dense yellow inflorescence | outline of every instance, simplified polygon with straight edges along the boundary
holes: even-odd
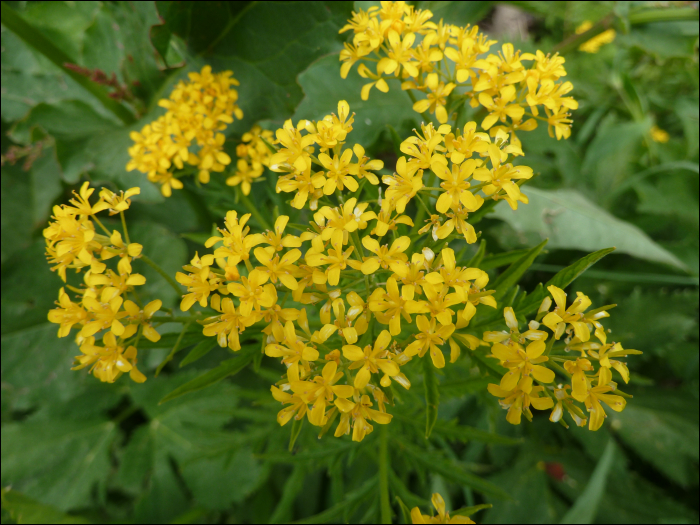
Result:
[[[478,26],[458,26],[432,21],[432,11],[417,9],[403,1],[395,2],[381,2],[381,6],[358,11],[340,32],[353,31],[352,44],[347,43],[340,55],[342,78],[346,78],[354,64],[358,64],[358,73],[371,81],[362,87],[361,98],[366,101],[373,86],[384,93],[390,90],[387,80],[397,79],[414,100],[413,109],[421,114],[427,111],[436,116],[439,123],[447,123],[452,111],[460,111],[466,100],[472,108],[483,108],[487,114],[480,123],[484,130],[501,130],[512,135],[512,143],[519,144],[515,132],[536,129],[538,120],[548,123],[550,137],[569,138],[571,122],[569,111],[577,109],[578,103],[567,95],[573,88],[572,83],[560,81],[566,74],[564,67],[565,59],[557,54],[547,55],[538,50],[535,54],[517,52],[512,45],[506,42],[496,54],[489,52],[496,43],[480,32]],[[414,92],[421,92],[425,98],[416,99]],[[540,116],[540,105],[544,110],[544,116]],[[522,62],[530,62],[529,68]]]
[[[118,230],[107,230],[96,215],[107,210],[110,215],[123,214],[131,205],[130,197],[141,193],[138,187],[117,194],[103,187],[96,203],[91,205],[89,200],[94,191],[86,181],[69,205],[54,206],[51,224],[44,230],[47,260],[65,283],[67,269],[85,270],[82,287],[66,286],[60,289],[56,308],[49,312],[47,320],[60,325],[58,337],[68,336],[72,328],[79,327],[75,340],[82,354],[76,357],[76,370],[90,366],[90,372],[103,382],[113,382],[127,371],[135,382],[142,382],[147,379],[137,368],[137,344],[141,336],[155,342],[161,337],[151,324],[151,318],[163,305],[159,299],[141,307],[133,289],[146,283],[145,277],[132,271],[132,260],[141,256],[142,245],[129,242],[126,229],[124,239]],[[117,261],[116,269],[108,268],[109,261]],[[135,301],[124,299],[131,293]],[[101,233],[96,232],[95,223],[100,229]]]
[[[240,85],[230,71],[212,74],[210,66],[204,66],[200,73],[189,73],[189,81],[181,81],[175,86],[168,99],[159,100],[159,106],[167,109],[166,113],[146,126],[139,132],[134,131],[130,135],[135,144],[129,149],[130,161],[126,166],[127,171],[137,170],[148,175],[149,180],[160,185],[162,194],[167,197],[172,194],[172,189],[181,189],[184,185],[174,173],[175,168],[182,170],[187,165],[193,166],[201,183],[209,183],[211,172],[222,172],[231,162],[230,156],[223,151],[225,137],[222,132],[236,118],[243,119],[243,113],[237,104],[238,93],[232,86]]]

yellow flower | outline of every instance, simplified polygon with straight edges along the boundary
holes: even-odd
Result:
[[[610,28],[590,39],[579,46],[579,50],[588,53],[597,53],[602,46],[612,42],[616,36],[616,32],[614,29]],[[589,30],[594,25],[589,21],[585,21],[576,28],[576,34],[581,34]]]
[[[280,343],[268,344],[265,348],[266,355],[273,357],[283,357],[282,362],[288,366],[290,370],[294,369],[294,373],[298,374],[298,369],[300,360],[305,366],[308,361],[316,361],[319,357],[318,351],[314,348],[309,346],[296,335],[294,325],[292,321],[286,321],[282,334],[278,334]]]
[[[335,395],[341,398],[347,398],[352,396],[354,392],[354,388],[349,385],[335,385],[345,375],[341,372],[337,372],[337,365],[334,361],[330,361],[324,367],[320,375],[314,377],[312,381],[294,381],[290,383],[291,389],[302,398],[314,403],[313,407],[308,416],[311,423],[317,426],[322,426],[326,423],[325,410],[328,403],[332,403]]]
[[[49,311],[48,316],[49,321],[60,325],[58,333],[59,338],[67,336],[70,332],[71,328],[76,324],[83,324],[88,320],[89,316],[88,312],[79,304],[73,303],[62,286],[59,291],[59,298],[57,302],[58,308]]]
[[[572,375],[572,397],[579,401],[583,401],[587,397],[588,387],[588,379],[585,374],[586,371],[593,371],[594,369],[589,360],[580,358],[575,361],[566,361],[564,364],[566,371]]]
[[[615,390],[604,380],[609,378],[602,374],[599,377],[598,385],[594,387],[588,387],[586,396],[584,402],[589,415],[589,430],[594,431],[598,430],[603,424],[606,415],[601,402],[603,402],[616,412],[620,412],[626,407],[626,401],[623,397],[608,393]]]
[[[374,216],[377,221],[374,228],[370,232],[370,234],[380,237],[384,236],[389,231],[396,231],[398,228],[398,224],[404,224],[410,226],[414,226],[412,219],[406,215],[402,215],[398,213],[392,218],[392,211],[389,206],[384,205],[389,201],[384,201],[382,208],[379,214]]]
[[[332,194],[335,190],[342,191],[347,187],[348,191],[356,192],[359,186],[356,180],[350,174],[350,162],[352,158],[353,151],[348,149],[343,152],[342,156],[334,155],[332,159],[326,153],[319,153],[318,158],[324,167],[328,170],[325,174],[326,180],[323,191],[326,196]]]
[[[244,316],[249,316],[253,310],[259,311],[261,307],[271,307],[277,295],[270,290],[270,286],[274,290],[274,285],[263,286],[267,281],[270,275],[259,270],[254,270],[246,277],[241,275],[241,283],[229,283],[227,286],[228,291],[240,299],[239,312]]]
[[[396,77],[400,76],[401,68],[410,76],[415,77],[419,76],[419,71],[413,59],[413,54],[411,50],[416,37],[414,33],[406,34],[402,41],[400,34],[393,30],[389,30],[388,37],[389,44],[387,56],[380,60],[377,66],[377,72],[380,74],[390,74],[394,73]]]
[[[510,423],[515,425],[520,424],[522,415],[525,414],[528,420],[532,420],[531,406],[538,410],[546,410],[551,408],[555,405],[551,397],[545,396],[541,397],[540,395],[545,389],[540,386],[532,386],[532,378],[527,378],[521,382],[516,390],[507,391],[495,384],[489,384],[487,388],[490,393],[496,397],[502,398],[499,402],[502,408],[508,410],[506,420]]]
[[[353,402],[342,398],[337,398],[334,403],[341,413],[340,421],[334,435],[337,437],[349,433],[352,426],[353,431],[352,440],[358,442],[362,441],[366,435],[373,431],[373,427],[368,421],[373,421],[379,424],[389,424],[393,416],[384,412],[378,411],[371,408],[372,404],[368,395],[363,395]]]
[[[513,390],[521,380],[529,377],[530,375],[540,382],[545,383],[550,383],[554,381],[555,375],[553,371],[539,364],[548,361],[548,357],[542,355],[545,349],[544,341],[534,341],[527,345],[525,350],[518,344],[507,346],[500,343],[495,343],[492,348],[492,357],[499,359],[501,365],[509,370],[503,377],[500,383],[500,387],[507,391]]]
[[[188,311],[195,302],[199,302],[200,306],[206,307],[208,298],[210,293],[218,289],[223,283],[219,277],[210,270],[210,266],[214,260],[214,256],[210,254],[204,256],[200,259],[196,253],[191,263],[189,275],[181,272],[176,272],[176,280],[181,284],[186,287],[189,293],[183,296],[180,306],[182,311]]]
[[[437,154],[432,160],[431,165],[432,171],[443,181],[440,185],[444,190],[436,202],[436,207],[437,211],[443,214],[449,209],[457,207],[461,202],[466,209],[475,209],[480,205],[477,199],[471,191],[469,191],[470,185],[466,180],[472,177],[475,169],[479,166],[480,162],[475,159],[470,159],[464,162],[460,165],[453,162],[451,172],[447,167],[447,161],[445,157]]]
[[[301,257],[301,251],[297,249],[289,250],[281,259],[275,252],[273,248],[262,248],[258,247],[254,252],[257,259],[263,266],[257,268],[257,270],[268,275],[271,282],[275,284],[278,280],[290,290],[296,290],[298,285],[294,275],[298,269],[293,263]]]
[[[520,120],[524,113],[524,108],[517,103],[509,104],[516,99],[516,90],[514,86],[510,85],[500,89],[499,96],[494,99],[490,95],[483,93],[479,93],[479,101],[489,112],[489,114],[482,123],[482,128],[486,130],[490,129],[497,121],[506,122],[506,116],[516,120]]]
[[[300,420],[307,414],[308,406],[308,400],[297,393],[291,394],[278,388],[273,385],[271,391],[274,399],[284,404],[291,405],[282,409],[277,416],[277,421],[282,427],[294,416],[296,420]],[[287,374],[290,382],[299,381],[299,375],[296,368],[289,368]]]
[[[548,313],[542,321],[547,327],[553,331],[556,339],[560,339],[569,325],[578,339],[582,342],[588,341],[590,337],[590,331],[583,313],[591,304],[591,300],[581,292],[577,292],[577,297],[567,309],[566,303],[566,293],[558,287],[552,285],[547,287],[554,300],[556,305],[553,311]]]
[[[229,211],[226,215],[225,224],[225,228],[218,230],[224,237],[213,236],[205,242],[205,247],[209,248],[218,242],[222,241],[222,246],[216,249],[214,253],[214,257],[219,258],[227,258],[228,266],[235,266],[241,261],[245,261],[249,259],[249,254],[251,249],[264,241],[264,236],[260,234],[248,234],[250,229],[246,224],[252,214],[246,214],[241,217],[239,222],[236,211]]]
[[[297,248],[301,246],[301,240],[296,236],[288,234],[283,235],[289,220],[289,216],[281,215],[276,219],[273,231],[268,230],[263,235],[263,243],[267,244],[275,250],[280,251],[286,248]]]
[[[429,348],[430,354],[433,364],[436,368],[443,368],[445,365],[445,359],[441,349],[438,347],[444,344],[446,340],[450,338],[455,329],[454,324],[445,324],[436,329],[436,319],[432,318],[430,321],[423,315],[416,316],[416,324],[420,333],[416,335],[416,341],[412,342],[406,347],[405,354],[409,356],[413,356],[417,354],[422,357]]]
[[[365,156],[365,150],[360,144],[354,144],[353,151],[358,160],[358,164],[350,164],[349,169],[349,173],[356,176],[360,179],[365,178],[373,185],[379,185],[379,179],[372,171],[381,170],[384,166],[384,162],[380,160],[370,160],[369,157]]]
[[[244,159],[239,159],[237,162],[235,175],[231,176],[226,179],[226,184],[229,186],[235,186],[240,185],[244,195],[249,195],[251,191],[251,184],[264,173],[262,166],[256,168],[254,165],[250,164]]]
[[[251,315],[245,316],[240,313],[240,309],[237,311],[231,298],[225,298],[221,299],[217,294],[212,299],[211,304],[212,308],[222,314],[205,319],[206,324],[203,329],[203,335],[210,337],[215,336],[220,347],[229,347],[232,351],[237,351],[241,349],[239,338],[239,334],[255,322],[255,317]]]
[[[388,386],[390,383],[390,377],[400,373],[399,367],[393,360],[385,358],[388,353],[387,348],[391,340],[391,335],[387,330],[383,330],[375,341],[374,346],[368,345],[363,349],[354,345],[347,345],[343,346],[343,356],[353,363],[347,368],[350,370],[355,370],[359,368],[354,380],[354,387],[359,390],[365,387],[368,383],[372,373],[377,373],[381,370],[385,374],[381,381],[382,386]]]
[[[311,267],[326,266],[325,272],[328,282],[331,286],[337,285],[340,279],[341,272],[348,266],[355,269],[360,269],[361,263],[357,261],[349,258],[354,248],[350,246],[347,250],[343,251],[342,242],[343,232],[338,230],[331,237],[331,248],[327,249],[327,254],[321,253],[311,253],[307,252],[306,261]]]
[[[481,167],[476,169],[473,174],[474,179],[487,183],[482,190],[488,195],[492,195],[496,198],[502,198],[506,200],[512,209],[516,210],[518,206],[518,201],[528,202],[527,197],[521,193],[520,188],[513,180],[528,179],[532,178],[533,172],[529,166],[514,166],[510,163],[506,164],[502,164],[498,158],[492,158],[492,169]],[[505,192],[505,195],[500,192]]]
[[[107,332],[103,338],[104,347],[96,345],[93,337],[87,337],[80,347],[82,355],[75,357],[78,364],[71,369],[76,370],[92,365],[89,372],[102,381],[112,383],[125,372],[129,372],[131,379],[139,383],[144,382],[147,378],[136,368],[137,358],[137,349],[130,345],[126,350],[118,344],[115,335],[111,332]]]
[[[409,167],[404,156],[397,161],[396,172],[391,176],[383,176],[382,181],[389,187],[386,191],[386,198],[394,209],[399,213],[403,213],[407,204],[424,185],[422,179],[424,171]]]
[[[313,196],[309,207],[313,210],[316,209],[318,200],[323,194],[322,189],[326,182],[323,171],[315,173],[311,173],[311,164],[305,170],[301,171],[296,170],[294,173],[281,176],[278,178],[276,191],[296,194],[290,205],[297,209],[302,209],[310,195]]]
[[[126,311],[120,311],[123,302],[123,298],[117,295],[118,290],[110,288],[105,288],[102,292],[98,300],[92,297],[83,297],[82,305],[88,312],[90,319],[84,326],[80,332],[80,337],[88,337],[93,335],[102,330],[109,329],[117,336],[121,336],[125,330],[124,325],[119,321],[128,315]]]
[[[384,93],[389,92],[389,87],[386,81],[381,76],[381,74],[374,74],[363,63],[358,68],[358,72],[361,77],[373,80],[373,82],[368,83],[363,86],[361,92],[361,99],[364,101],[368,100],[369,94],[372,87],[376,87],[380,91]]]
[[[73,192],[75,198],[70,199],[69,202],[72,206],[65,206],[64,209],[67,214],[72,214],[87,216],[94,215],[98,212],[109,208],[109,204],[101,200],[93,205],[89,204],[89,198],[94,191],[94,188],[89,188],[89,182],[85,181],[82,185],[79,193]]]
[[[129,189],[125,192],[121,190],[118,194],[113,192],[106,188],[102,188],[99,194],[101,200],[109,205],[109,214],[114,215],[120,212],[126,211],[130,206],[131,202],[130,197],[140,194],[140,187],[134,187]]]
[[[661,129],[655,125],[653,125],[650,131],[651,138],[656,142],[661,143],[665,143],[669,141],[670,135],[666,131]]]
[[[409,236],[404,236],[397,239],[390,245],[379,245],[379,241],[369,236],[362,238],[362,245],[370,252],[375,254],[375,256],[366,257],[360,269],[365,275],[375,273],[380,267],[384,269],[392,268],[395,273],[406,275],[406,270],[404,264],[407,260],[407,256],[403,252],[409,247],[411,242]]]
[[[430,524],[434,523],[439,524],[475,524],[472,520],[465,516],[458,515],[451,518],[448,512],[447,514],[444,500],[439,493],[433,493],[431,500],[432,503],[439,515],[435,516],[423,515],[420,511],[418,507],[414,507],[411,511],[412,524]]]
[[[579,407],[575,405],[573,399],[566,390],[570,389],[570,385],[558,385],[558,387],[554,389],[554,397],[556,398],[556,402],[549,419],[553,422],[559,422],[563,415],[563,409],[565,408],[578,427],[584,427],[588,421],[583,412]],[[564,427],[568,428],[565,422]]]
[[[151,317],[162,307],[162,300],[157,300],[151,301],[142,309],[132,301],[128,300],[123,303],[124,310],[128,313],[131,324],[127,326],[122,338],[126,338],[136,333],[137,327],[142,325],[143,334],[149,341],[156,342],[160,340],[161,336],[153,327],[150,321]]]
[[[391,276],[387,281],[386,286],[386,290],[379,288],[374,290],[368,300],[370,309],[380,323],[389,325],[391,335],[395,336],[401,333],[401,316],[409,323],[413,322],[409,314],[418,313],[424,313],[426,310],[424,306],[413,300],[414,287],[403,286],[400,294],[395,276]]]
[[[283,128],[276,130],[276,136],[278,141],[283,147],[274,154],[270,160],[270,169],[273,171],[283,171],[282,166],[287,165],[303,172],[311,166],[310,152],[306,149],[316,141],[313,135],[306,135],[302,137],[300,131],[305,125],[303,121],[299,122],[296,129],[289,118],[284,124]]]
[[[447,112],[445,108],[446,100],[456,86],[454,83],[450,83],[438,82],[438,73],[432,73],[427,76],[425,85],[430,90],[427,94],[427,98],[416,102],[413,106],[414,112],[423,113],[428,110],[436,115],[437,120],[442,124],[446,123],[448,119]]]

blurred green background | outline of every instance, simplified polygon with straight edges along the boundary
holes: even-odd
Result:
[[[301,432],[294,454],[288,453],[289,427],[279,428],[268,386],[279,374],[267,363],[214,386],[159,406],[162,396],[228,357],[228,350],[215,347],[202,358],[179,369],[184,352],[156,379],[152,372],[169,351],[177,334],[168,334],[140,355],[149,379],[143,386],[122,380],[110,386],[69,368],[77,350],[70,338],[59,340],[46,318],[61,282],[46,266],[42,233],[54,204],[64,202],[83,179],[115,189],[141,185],[142,193],[128,214],[131,234],[162,267],[173,274],[201,245],[201,240],[229,209],[241,209],[221,176],[202,188],[191,182],[166,201],[141,173],[126,173],[128,134],[160,114],[156,104],[183,75],[206,64],[235,71],[245,118],[228,127],[227,150],[233,153],[239,136],[258,121],[273,129],[287,118],[318,118],[335,109],[338,99],[346,99],[357,114],[353,137],[374,155],[393,154],[392,126],[404,139],[419,122],[406,95],[397,89],[361,102],[359,75],[340,80],[338,54],[346,38],[338,33],[351,11],[372,2],[259,3],[187,2],[7,2],[2,10],[2,522],[162,522],[195,523],[283,522],[291,520],[377,522],[380,513],[372,480],[376,439],[357,444],[331,438],[318,441],[309,427]],[[521,136],[526,161],[539,175],[528,185],[530,202],[515,214],[501,205],[479,225],[488,246],[483,268],[495,275],[504,265],[497,254],[522,250],[549,237],[547,248],[520,284],[527,291],[586,253],[611,246],[619,248],[573,284],[597,304],[618,303],[608,325],[624,346],[645,352],[630,361],[632,399],[623,413],[611,415],[600,432],[563,428],[537,416],[532,424],[511,427],[467,359],[447,369],[440,379],[440,421],[428,442],[410,414],[397,409],[391,432],[392,490],[409,506],[428,507],[430,492],[441,492],[451,508],[490,502],[494,506],[473,518],[484,523],[698,523],[698,2],[417,2],[452,24],[477,23],[494,38],[525,50],[562,51],[579,106],[569,141],[550,140],[544,127]],[[579,51],[574,30],[586,21],[616,28],[616,39],[593,54]],[[267,171],[267,181],[254,186],[254,200],[260,207],[284,206],[274,189],[275,176]],[[178,298],[149,267],[136,268],[148,278],[148,291],[172,307]],[[59,65],[69,62],[115,79],[103,86]],[[202,341],[201,333],[187,333],[185,349]],[[668,132],[668,140],[660,143],[654,127]],[[51,56],[44,41],[65,55]],[[420,381],[410,394],[422,399]],[[397,504],[395,521],[404,519]]]

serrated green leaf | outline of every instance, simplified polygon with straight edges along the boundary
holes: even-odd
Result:
[[[212,385],[223,379],[239,372],[251,362],[253,357],[253,352],[249,350],[240,350],[241,355],[231,359],[225,360],[216,368],[207,372],[177,388],[161,399],[159,404],[165,403],[186,394],[192,393]]]

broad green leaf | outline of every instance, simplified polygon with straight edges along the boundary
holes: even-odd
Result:
[[[489,286],[496,289],[494,296],[498,299],[503,298],[520,279],[523,275],[533,263],[536,258],[547,243],[547,239],[528,251],[514,262],[493,281]]]
[[[544,287],[539,287],[518,305],[517,312],[519,315],[526,316],[538,308],[545,296],[549,293],[546,288],[551,285],[564,289],[589,268],[598,261],[616,249],[614,248],[607,248],[592,253],[580,259],[573,264],[563,269],[547,282]]]
[[[432,20],[436,23],[441,19],[452,24],[463,26],[470,25],[475,25],[483,19],[493,7],[494,2],[484,1],[462,2],[432,1],[421,1],[417,3],[417,7],[421,9],[429,9],[433,14]]]
[[[78,420],[51,419],[43,421],[3,424],[2,431],[2,485],[11,485],[28,496],[63,511],[86,506],[97,483],[103,487],[110,470],[109,450],[117,434],[117,426],[112,422],[101,419]]]
[[[182,474],[188,487],[197,502],[207,509],[223,511],[235,503],[241,503],[249,494],[255,490],[264,473],[264,469],[249,447],[245,447],[230,453],[207,456],[184,461],[181,464]],[[236,480],[232,484],[229,480]]]
[[[424,449],[402,442],[400,446],[414,461],[416,465],[431,472],[439,474],[447,480],[451,481],[460,485],[469,487],[485,495],[488,495],[498,499],[510,500],[510,495],[498,486],[482,478],[463,469],[457,464],[446,460],[434,453],[428,453]]]
[[[426,410],[426,422],[425,439],[429,438],[437,420],[439,400],[439,391],[432,361],[426,357],[422,359],[423,365],[425,394]]]
[[[205,356],[218,345],[215,339],[207,338],[196,345],[180,363],[179,366],[181,368]]]
[[[2,219],[2,236],[0,242],[2,263],[4,264],[9,256],[27,247],[31,242],[31,236],[33,229],[33,216],[31,203],[32,197],[32,189],[31,180],[27,173],[22,171],[21,162],[13,166],[9,165],[2,167],[1,176],[1,199],[2,207],[0,212]]]
[[[72,516],[68,515],[54,507],[42,504],[40,502],[10,488],[2,488],[2,510],[8,512],[13,521],[19,524],[31,523],[32,524],[64,524],[89,523],[90,521],[82,517]]]
[[[613,462],[616,446],[614,440],[611,438],[586,487],[569,511],[565,514],[561,521],[564,524],[586,524],[593,523],[598,511],[601,500],[604,493],[609,472]]]
[[[594,251],[614,246],[619,253],[625,253],[643,259],[666,264],[685,270],[686,266],[675,256],[650,239],[645,233],[635,226],[617,218],[588,200],[585,196],[573,190],[547,190],[528,188],[526,192],[530,199],[530,203],[514,212],[507,207],[496,207],[495,216],[507,222],[518,232],[528,233],[540,238],[549,238],[549,249],[575,249],[589,251]]]
[[[329,114],[338,112],[338,101],[343,100],[348,102],[351,112],[355,113],[353,130],[348,136],[348,146],[358,143],[366,148],[371,146],[388,125],[392,126],[402,141],[413,134],[412,129],[416,127],[421,118],[412,108],[412,103],[406,92],[402,91],[398,81],[389,80],[390,92],[382,93],[377,90],[372,90],[367,101],[360,100],[362,86],[372,80],[360,77],[355,66],[345,80],[340,77],[340,63],[337,53],[320,59],[299,75],[299,81],[305,96],[294,113],[293,122],[301,119],[318,120]],[[394,166],[384,166],[393,172]]]
[[[156,461],[151,464],[147,464],[150,474],[147,484],[140,494],[134,505],[134,521],[141,523],[168,523],[173,521],[189,507],[188,495],[176,471],[176,467],[164,453],[160,453]]]
[[[207,372],[177,388],[161,399],[160,404],[173,400],[183,395],[198,391],[214,384],[229,376],[234,375],[239,372],[249,364],[253,357],[253,352],[249,350],[247,351],[241,350],[239,356],[224,361],[216,368]]]

